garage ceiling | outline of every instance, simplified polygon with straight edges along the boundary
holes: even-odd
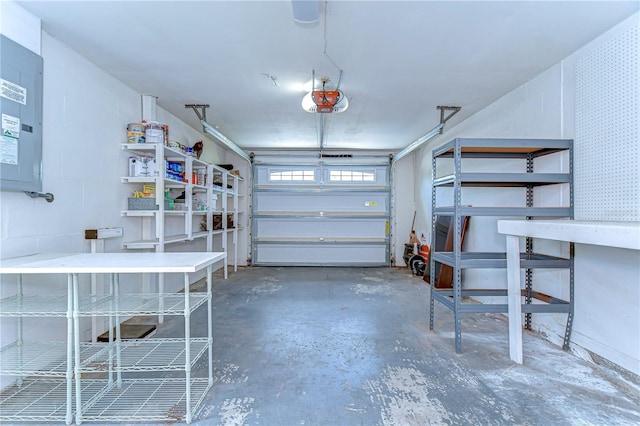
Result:
[[[462,110],[447,125],[454,125],[543,71],[638,10],[638,1],[333,1],[319,1],[321,21],[309,25],[294,22],[291,1],[18,1],[24,8],[41,18],[43,29],[140,93],[158,96],[158,105],[200,130],[196,114],[184,104],[210,104],[206,120],[244,149],[287,148],[318,148],[318,115],[302,111],[300,103],[305,91],[300,88],[311,81],[311,72],[331,78],[328,86],[337,85],[340,68],[344,71],[341,87],[351,104],[345,113],[326,115],[324,148],[400,150],[440,123],[439,105],[461,106]]]

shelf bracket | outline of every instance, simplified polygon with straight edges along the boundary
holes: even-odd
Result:
[[[206,110],[211,105],[207,104],[187,104],[186,103],[185,108],[192,108],[195,113],[201,122],[202,121],[206,121]]]
[[[440,110],[440,123],[442,126],[439,130],[439,134],[443,134],[444,124],[452,117],[461,110],[461,107],[449,106],[437,106],[437,109]],[[445,111],[452,111],[448,114],[445,118]]]

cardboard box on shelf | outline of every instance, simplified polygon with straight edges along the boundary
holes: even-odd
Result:
[[[222,214],[218,214],[213,216],[213,228],[214,230],[218,230],[222,229]],[[232,214],[228,214],[227,217],[227,229],[233,228],[234,227],[233,216]]]
[[[155,158],[139,156],[133,156],[129,158],[129,177],[153,177],[158,176],[159,171],[158,170],[156,160]]]

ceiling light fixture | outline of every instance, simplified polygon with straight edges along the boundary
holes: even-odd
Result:
[[[318,0],[292,0],[292,5],[294,20],[300,23],[306,24],[318,22],[320,17],[319,12],[319,5]]]
[[[330,81],[328,77],[322,77],[322,90],[316,90],[315,83],[315,71],[313,71],[312,75],[313,89],[303,97],[301,104],[304,110],[311,113],[339,113],[343,112],[348,108],[349,104],[348,98],[344,94],[339,88],[342,77],[342,72],[341,70],[338,85],[334,90],[327,90],[326,84]]]

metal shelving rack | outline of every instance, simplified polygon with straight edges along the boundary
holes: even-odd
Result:
[[[434,300],[453,310],[455,327],[455,352],[461,352],[461,317],[463,313],[507,313],[508,303],[468,303],[467,297],[507,296],[506,286],[502,289],[464,289],[462,273],[465,269],[506,269],[506,252],[461,252],[462,218],[466,216],[489,216],[527,218],[573,218],[573,207],[572,140],[522,139],[459,139],[452,140],[432,152],[432,242],[431,247],[435,247],[437,216],[452,216],[453,236],[453,252],[436,251],[431,254],[430,270],[435,271],[436,263],[453,267],[453,286],[448,289],[436,288],[436,279],[431,279],[430,304],[430,329],[434,329]],[[532,313],[568,313],[563,348],[568,348],[572,326],[574,300],[573,247],[568,248],[568,258],[547,255],[534,252],[531,238],[526,240],[526,249],[521,255],[521,266],[525,271],[525,288],[521,291],[524,298],[522,312],[526,314],[525,326],[530,329]],[[520,206],[490,206],[476,207],[462,204],[462,191],[473,187],[496,188],[521,187],[526,191]],[[533,285],[533,269],[569,269],[569,300],[562,300],[534,290]],[[463,172],[463,161],[472,159],[494,161],[515,160],[526,163],[526,171],[521,173],[501,172]],[[569,189],[569,205],[534,206],[534,188],[559,184]],[[536,159],[567,152],[567,171],[543,172],[533,172]],[[444,206],[438,195],[444,196],[444,187],[452,192],[453,202]],[[499,166],[492,164],[494,170],[500,170]],[[446,169],[445,174],[439,175],[441,169]]]

